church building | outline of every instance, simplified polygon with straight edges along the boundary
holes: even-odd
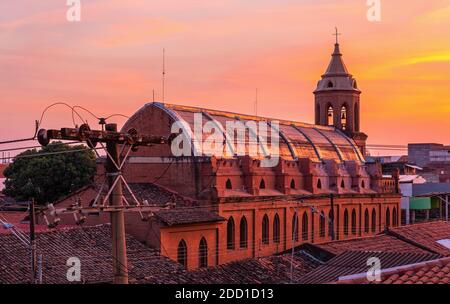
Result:
[[[151,231],[145,241],[151,246],[159,248],[162,254],[185,265],[188,269],[211,266],[238,260],[274,254],[305,243],[317,243],[368,236],[400,223],[400,199],[397,179],[383,178],[379,163],[369,163],[365,161],[367,135],[360,131],[360,91],[356,81],[348,71],[343,61],[338,42],[336,42],[330,64],[318,83],[315,92],[315,125],[295,121],[279,120],[279,154],[281,159],[275,167],[261,167],[261,158],[247,155],[218,157],[203,156],[174,157],[169,146],[157,146],[141,149],[130,156],[125,174],[132,183],[147,183],[157,180],[157,184],[194,202],[185,204],[155,215],[148,224]],[[218,128],[225,125],[227,121],[273,121],[268,118],[207,109],[153,102],[145,105],[128,120],[122,131],[134,128],[142,134],[170,136],[172,123],[180,121],[194,129],[194,115],[200,113],[204,123],[210,121],[216,123]],[[223,129],[224,142],[234,148],[237,142],[228,142]],[[196,149],[196,138],[191,136],[192,149]]]
[[[400,223],[400,196],[398,192],[398,176],[394,173],[392,178],[383,177],[380,163],[366,162],[366,135],[360,131],[360,90],[357,83],[344,64],[337,40],[330,64],[318,83],[314,94],[315,124],[284,120],[278,120],[279,160],[273,167],[263,166],[264,155],[246,153],[251,150],[247,143],[244,155],[234,153],[208,157],[198,150],[198,140],[187,131],[187,136],[193,153],[189,156],[174,156],[170,145],[157,145],[150,147],[141,147],[128,156],[123,174],[129,183],[136,197],[149,205],[172,206],[153,213],[145,222],[135,214],[126,216],[126,230],[136,238],[190,269],[213,266],[239,260],[276,254],[307,243],[320,243],[371,236]],[[141,134],[155,135],[171,137],[174,123],[179,123],[186,128],[195,129],[195,117],[201,116],[203,124],[213,123],[222,134],[224,145],[233,152],[238,143],[226,136],[223,126],[228,122],[270,122],[275,120],[268,118],[208,109],[153,102],[145,105],[128,120],[121,131],[127,131],[134,128]],[[74,194],[54,205],[69,206],[76,201],[87,204],[97,195],[98,187],[94,186]],[[88,217],[86,225],[110,221],[107,216]],[[257,144],[268,140],[257,135]],[[99,165],[97,174],[102,175],[103,165]],[[251,135],[250,129],[244,136],[247,141]]]

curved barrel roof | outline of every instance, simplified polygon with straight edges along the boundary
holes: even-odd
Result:
[[[231,153],[224,153],[224,157],[233,158],[237,153],[236,149],[241,142],[237,133],[227,126],[240,124],[265,122],[268,126],[267,136],[261,136],[254,134],[250,131],[245,131],[245,155],[250,154],[252,148],[258,151],[256,158],[264,158],[264,150],[271,155],[276,154],[276,150],[272,149],[271,142],[270,124],[279,123],[279,154],[282,159],[295,160],[299,158],[308,158],[314,161],[335,160],[339,162],[348,161],[365,162],[364,158],[353,140],[337,129],[332,126],[321,126],[292,121],[276,119],[201,108],[153,102],[147,104],[130,119],[131,120],[143,111],[150,111],[158,108],[170,116],[173,121],[178,121],[185,125],[183,132],[189,136],[195,155],[203,155],[214,152],[205,150],[204,144],[202,154],[200,142],[204,142],[211,133],[202,135],[201,139],[194,137],[194,129],[195,115],[202,120],[202,128],[209,121],[223,134],[224,142],[223,149]],[[260,147],[254,147],[248,142],[251,137],[258,139],[252,142]]]

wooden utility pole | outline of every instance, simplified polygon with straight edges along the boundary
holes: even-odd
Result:
[[[144,135],[139,135],[135,129],[131,129],[126,132],[117,132],[117,124],[106,124],[105,130],[91,130],[88,124],[84,124],[77,128],[62,128],[59,130],[48,130],[42,129],[38,131],[37,136],[39,143],[43,146],[48,145],[52,139],[63,140],[77,140],[81,142],[86,142],[89,147],[95,151],[98,143],[104,148],[103,143],[106,143],[107,162],[106,163],[106,176],[109,187],[109,191],[102,206],[98,207],[95,206],[87,208],[73,208],[65,211],[81,213],[90,211],[88,209],[100,210],[106,212],[110,212],[110,216],[112,236],[112,251],[114,282],[116,284],[128,284],[128,274],[124,214],[125,211],[136,211],[141,212],[147,210],[151,212],[154,207],[148,206],[141,206],[135,197],[122,175],[122,168],[129,153],[136,150],[139,146],[152,146],[158,144],[167,144],[169,140],[162,136]],[[123,206],[124,199],[122,185],[124,184],[137,203],[136,206]],[[119,144],[130,147],[124,157],[124,160],[120,160],[122,152],[118,147]],[[109,198],[109,204],[105,207],[105,203]],[[58,215],[57,210],[54,215]],[[99,121],[105,121],[105,118]]]
[[[124,210],[116,210],[111,212],[110,216],[112,236],[112,251],[114,282],[116,284],[128,284],[128,272],[126,248],[125,228],[124,219]],[[110,141],[105,144],[109,155],[107,158],[106,171],[109,187],[115,187],[114,188],[109,199],[110,206],[117,206],[121,207],[123,204],[122,196],[123,196],[122,182],[120,181],[114,185],[114,181],[116,180],[117,176],[121,174],[120,170],[114,165],[120,163],[120,157],[116,142]],[[106,131],[117,132],[117,124],[106,124]]]

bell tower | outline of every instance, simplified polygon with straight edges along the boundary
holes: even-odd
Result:
[[[339,34],[336,28],[336,41],[330,62],[326,71],[321,77],[314,92],[315,98],[315,123],[318,125],[329,126],[333,126],[345,133],[349,137],[353,138],[364,156],[366,152],[365,146],[367,138],[366,134],[360,132],[360,98],[361,92],[358,88],[356,81],[348,71],[346,66],[343,60],[338,39]]]

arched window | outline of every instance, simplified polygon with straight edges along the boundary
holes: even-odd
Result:
[[[297,213],[294,213],[292,220],[292,238],[296,243],[298,240],[298,231],[299,226],[298,217]]]
[[[280,243],[280,220],[278,214],[275,214],[273,225],[273,242],[276,243]]]
[[[227,179],[226,184],[226,189],[232,189],[232,184],[230,179]]]
[[[398,216],[396,207],[394,207],[393,210],[393,216],[392,214],[393,220],[392,218],[393,225],[394,227],[398,226]]]
[[[333,217],[332,210],[330,210],[328,214],[328,234],[329,236],[333,235],[333,228],[334,230],[333,223],[332,219]]]
[[[302,219],[302,240],[308,240],[308,216],[306,210],[303,214]]]
[[[365,210],[364,219],[364,229],[365,233],[369,233],[370,229],[369,217],[369,213],[368,209]]]
[[[247,248],[248,246],[248,228],[247,221],[245,216],[244,215],[241,219],[240,224],[240,248]]]
[[[341,115],[340,119],[341,123],[341,126],[343,130],[346,130],[347,126],[347,108],[348,107],[344,106],[341,108],[341,112],[340,116]]]
[[[204,268],[208,267],[208,251],[207,242],[205,238],[203,237],[200,242],[199,247],[199,268]]]
[[[296,187],[294,179],[292,179],[290,184],[290,188],[293,189],[297,188]]]
[[[328,81],[327,86],[329,88],[333,88],[333,82],[332,81]]]
[[[354,110],[354,117],[355,131],[358,132],[360,128],[359,115],[359,104],[357,103],[355,103]]]
[[[183,239],[179,242],[178,246],[177,255],[177,260],[179,264],[183,265],[184,268],[187,268],[187,247],[186,243]]]
[[[261,179],[259,187],[259,189],[265,189],[266,187],[264,179]]]
[[[349,218],[348,211],[349,210],[345,209],[344,214],[344,235],[348,235],[349,233]]]
[[[341,182],[341,188],[345,188],[345,182],[343,179]]]
[[[390,222],[390,210],[388,207],[386,210],[385,224],[386,228],[389,228],[391,223]]]
[[[325,215],[323,211],[322,210],[320,214],[319,225],[319,231],[320,237],[325,237],[326,233],[325,227],[326,221]]]
[[[317,182],[317,187],[318,189],[322,189],[322,185],[320,177]]]
[[[365,188],[365,183],[363,179],[361,183],[361,188]]]
[[[355,209],[353,209],[352,212],[352,234],[355,235],[356,235],[357,231],[357,217]]]
[[[372,213],[372,223],[371,228],[372,226],[372,232],[375,233],[376,231],[376,212],[375,208],[373,208]]]
[[[233,217],[230,217],[227,222],[227,249],[233,250],[234,248],[235,250],[235,223]]]
[[[332,106],[330,105],[328,108],[327,112],[327,116],[328,120],[327,119],[327,124],[331,126],[332,125],[334,125],[334,111]]]
[[[265,244],[269,244],[269,220],[267,215],[264,215],[262,222],[262,243]]]

